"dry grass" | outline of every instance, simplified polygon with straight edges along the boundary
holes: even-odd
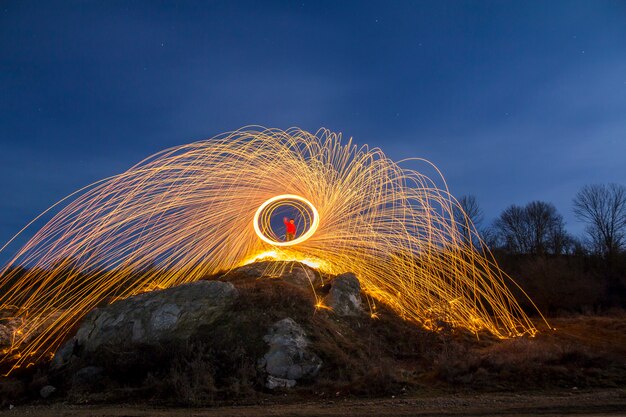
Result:
[[[626,317],[592,317],[581,316],[571,319],[554,319],[560,326],[555,331],[546,330],[534,338],[520,338],[491,342],[481,347],[476,344],[452,342],[449,348],[441,353],[435,368],[437,378],[453,385],[482,390],[487,389],[534,389],[557,388],[615,387],[626,384],[626,360],[624,344],[620,343],[625,339]],[[593,333],[599,321],[604,325],[601,331]]]
[[[383,306],[377,311],[379,319],[371,319],[369,314],[350,318],[340,318],[324,309],[315,309],[315,298],[310,290],[276,279],[253,280],[231,277],[240,294],[230,311],[210,327],[202,328],[185,344],[166,344],[133,352],[117,352],[111,347],[83,360],[61,374],[22,375],[0,383],[0,394],[4,402],[37,397],[38,388],[49,379],[70,402],[128,402],[145,401],[168,405],[197,406],[228,403],[257,403],[270,396],[273,400],[282,399],[347,396],[374,397],[421,391],[425,386],[440,389],[463,389],[479,391],[584,387],[612,387],[626,384],[626,314],[617,312],[613,317],[579,316],[553,320],[556,331],[544,331],[534,338],[498,340],[486,334],[476,335],[448,328],[437,333],[425,330],[401,319]],[[290,316],[305,329],[311,340],[311,347],[324,363],[319,375],[312,381],[300,381],[287,397],[277,396],[263,388],[264,377],[257,368],[257,360],[268,350],[263,338],[272,323]],[[85,365],[96,365],[105,369],[104,376],[89,386],[71,384],[71,373]]]

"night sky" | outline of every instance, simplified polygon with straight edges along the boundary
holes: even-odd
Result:
[[[0,1],[0,246],[37,214],[75,189],[124,170],[145,157],[168,147],[206,138],[250,124],[282,128],[297,126],[314,132],[322,126],[354,138],[356,143],[381,147],[391,158],[424,157],[441,168],[454,195],[475,194],[484,210],[487,224],[509,205],[538,200],[551,201],[565,217],[568,230],[579,235],[583,229],[571,213],[571,199],[584,183],[626,183],[626,1],[362,2],[236,2]]]

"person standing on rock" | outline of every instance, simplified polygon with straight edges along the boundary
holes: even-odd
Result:
[[[285,216],[283,220],[286,228],[285,241],[289,241],[294,240],[296,233],[296,228],[295,221],[293,218],[289,219]]]

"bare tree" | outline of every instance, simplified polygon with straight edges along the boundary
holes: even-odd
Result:
[[[573,236],[566,232],[561,216],[561,221],[556,223],[549,231],[547,248],[549,253],[556,254],[573,254],[577,249],[578,241]]]
[[[528,204],[525,208],[528,224],[528,228],[530,232],[531,247],[530,249],[531,253],[540,254],[548,253],[557,254],[561,253],[567,240],[567,234],[565,231],[563,217],[557,211],[553,204],[540,201],[535,201]]]
[[[585,185],[577,194],[573,202],[574,207],[573,211],[577,218],[587,224],[586,231],[593,245],[594,250],[608,259],[612,259],[624,246],[626,242],[626,187],[618,184],[600,185]]]
[[[465,213],[476,227],[480,225],[483,219],[483,213],[481,209],[475,196],[470,194],[462,196],[459,200],[459,204]]]
[[[500,237],[497,231],[491,226],[480,228],[479,233],[484,244],[488,248],[493,250],[499,246]]]
[[[511,205],[502,212],[500,216],[494,223],[494,227],[505,249],[513,253],[529,253],[531,245],[529,239],[529,235],[528,224],[526,220],[526,213],[523,207],[515,205]]]
[[[454,207],[454,214],[459,230],[465,242],[472,242],[475,246],[478,242],[472,237],[474,236],[473,231],[479,227],[483,219],[483,213],[475,196],[473,195],[463,195],[458,200],[458,207]]]
[[[571,240],[565,230],[563,218],[552,204],[540,201],[534,201],[523,207],[513,205],[504,210],[500,216],[495,222],[494,226],[505,248],[513,253],[548,254],[560,254],[566,251],[568,245]]]

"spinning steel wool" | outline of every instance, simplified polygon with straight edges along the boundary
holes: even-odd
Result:
[[[2,361],[10,370],[49,358],[79,320],[97,305],[143,292],[189,282],[262,258],[302,261],[329,273],[355,272],[368,296],[373,318],[377,302],[384,302],[403,317],[434,329],[440,320],[475,331],[484,329],[502,338],[537,332],[504,283],[509,279],[498,267],[488,251],[471,243],[480,240],[473,225],[446,189],[419,172],[401,167],[378,150],[342,142],[341,136],[322,129],[314,135],[295,128],[287,131],[249,127],[210,139],[165,150],[145,160],[125,172],[99,182],[76,193],[18,252],[0,272],[0,305],[12,311],[12,321],[22,324],[14,331],[12,345],[4,349]],[[299,227],[295,239],[285,243],[273,222],[279,210],[290,212]]]

